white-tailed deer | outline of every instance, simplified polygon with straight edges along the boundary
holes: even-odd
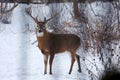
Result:
[[[50,68],[50,74],[52,74],[52,64],[55,54],[66,51],[69,51],[71,55],[71,64],[69,72],[69,74],[71,74],[72,68],[75,61],[75,57],[77,59],[78,67],[78,71],[81,72],[80,60],[79,57],[80,59],[79,55],[76,54],[76,52],[80,45],[80,38],[77,36],[73,34],[55,34],[47,32],[46,27],[46,23],[54,17],[50,17],[52,18],[46,20],[46,18],[44,18],[44,21],[40,21],[36,18],[38,17],[34,18],[31,14],[31,10],[30,9],[26,9],[26,13],[34,20],[37,26],[36,29],[36,35],[38,43],[38,46],[42,53],[43,53],[44,57],[44,66],[45,66],[44,70],[44,74],[47,74],[47,69],[48,57],[50,56],[49,62]]]

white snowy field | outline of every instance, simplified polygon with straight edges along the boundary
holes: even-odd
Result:
[[[15,9],[13,14],[12,17],[12,23],[10,24],[2,24],[1,22],[0,27],[1,30],[0,35],[0,45],[1,43],[0,50],[0,80],[76,80],[81,79],[79,80],[86,78],[87,77],[79,76],[82,74],[77,72],[77,66],[76,61],[74,67],[74,68],[71,75],[68,75],[68,73],[70,65],[70,57],[68,53],[69,52],[64,52],[67,54],[60,54],[56,55],[53,64],[53,75],[45,74],[47,75],[42,74],[44,73],[44,69],[43,56],[40,50],[38,49],[37,44],[37,43],[33,45],[32,44],[36,39],[35,33],[34,32],[30,33],[29,31],[25,31],[28,29],[26,27],[27,19],[24,13],[22,5],[20,5]],[[48,69],[48,74],[49,72],[49,67]]]
[[[70,76],[68,73],[70,65],[70,60],[71,62],[68,52],[66,52],[63,54],[57,54],[54,59],[53,66],[53,75],[45,74],[47,75],[42,74],[44,73],[44,69],[43,56],[39,49],[38,48],[36,43],[36,45],[32,45],[32,41],[36,40],[35,39],[34,34],[25,33],[17,32],[17,28],[16,30],[13,30],[11,27],[13,26],[5,26],[5,30],[4,31],[0,33],[1,38],[0,39],[1,46],[0,47],[0,80],[89,80],[86,72],[86,75],[84,71],[87,71],[84,68],[84,66],[82,66],[83,73],[78,73],[77,70],[77,63],[75,62],[72,73]],[[11,32],[12,29],[15,33]],[[49,67],[48,69],[48,74],[49,72]]]
[[[80,50],[78,51],[79,55],[84,55],[85,59],[84,61],[82,57],[81,60],[82,73],[78,73],[77,70],[77,63],[74,64],[72,73],[70,76],[68,73],[70,65],[70,61],[71,61],[70,57],[69,52],[64,52],[64,54],[57,54],[54,59],[53,64],[53,75],[45,74],[47,75],[42,74],[44,73],[44,67],[43,56],[40,50],[38,49],[37,44],[38,43],[32,44],[36,39],[35,33],[28,30],[28,23],[29,23],[33,26],[35,26],[33,22],[34,21],[29,20],[28,16],[25,16],[24,9],[23,5],[19,5],[14,11],[12,17],[12,23],[10,24],[0,24],[0,64],[0,80],[91,80],[91,76],[88,70],[88,69],[92,71],[93,71],[94,75],[96,75],[97,80],[98,79],[98,75],[101,70],[103,70],[101,63],[98,57],[89,54],[85,54]],[[48,67],[48,74],[49,72],[49,65]]]

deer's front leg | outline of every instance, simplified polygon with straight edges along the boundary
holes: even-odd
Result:
[[[50,61],[49,59],[50,69],[50,74],[52,74],[52,62],[53,64],[54,55],[50,55]]]
[[[47,74],[47,67],[48,59],[48,55],[45,55],[44,53],[44,66],[45,66],[44,70],[44,74]]]

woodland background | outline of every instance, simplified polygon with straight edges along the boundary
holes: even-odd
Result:
[[[1,43],[0,50],[0,65],[1,63],[0,70],[0,79],[3,80],[35,80],[40,79],[44,80],[48,79],[53,80],[60,80],[64,79],[69,80],[97,80],[101,78],[101,76],[105,71],[113,69],[119,71],[120,65],[120,0],[30,0],[1,0],[0,3],[0,37],[1,35],[0,42]],[[79,73],[75,72],[76,67],[76,63],[74,66],[75,66],[74,70],[73,75],[67,75],[68,67],[69,66],[68,61],[70,61],[68,55],[59,55],[55,58],[53,66],[54,73],[53,76],[47,75],[45,76],[41,73],[43,73],[43,57],[38,48],[37,47],[37,43],[35,43],[36,39],[35,34],[35,30],[34,28],[35,24],[33,20],[26,15],[25,9],[31,8],[34,13],[32,13],[34,16],[38,16],[39,19],[43,20],[44,16],[48,18],[53,15],[59,12],[61,13],[53,19],[47,24],[47,28],[53,32],[59,34],[59,33],[70,34],[70,33],[78,35],[81,39],[81,46],[79,50],[78,49],[78,53],[81,57],[81,63],[83,72],[79,74]],[[67,65],[64,67],[63,69],[63,65]]]

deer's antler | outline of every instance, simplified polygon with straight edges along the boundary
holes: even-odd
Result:
[[[61,13],[63,9],[60,10],[60,11],[48,19],[47,18],[47,21],[45,17],[46,22],[50,21],[52,19]]]
[[[36,16],[36,18],[32,16],[31,12],[32,14],[31,7],[25,9],[26,12],[36,23],[39,22],[37,18]]]

